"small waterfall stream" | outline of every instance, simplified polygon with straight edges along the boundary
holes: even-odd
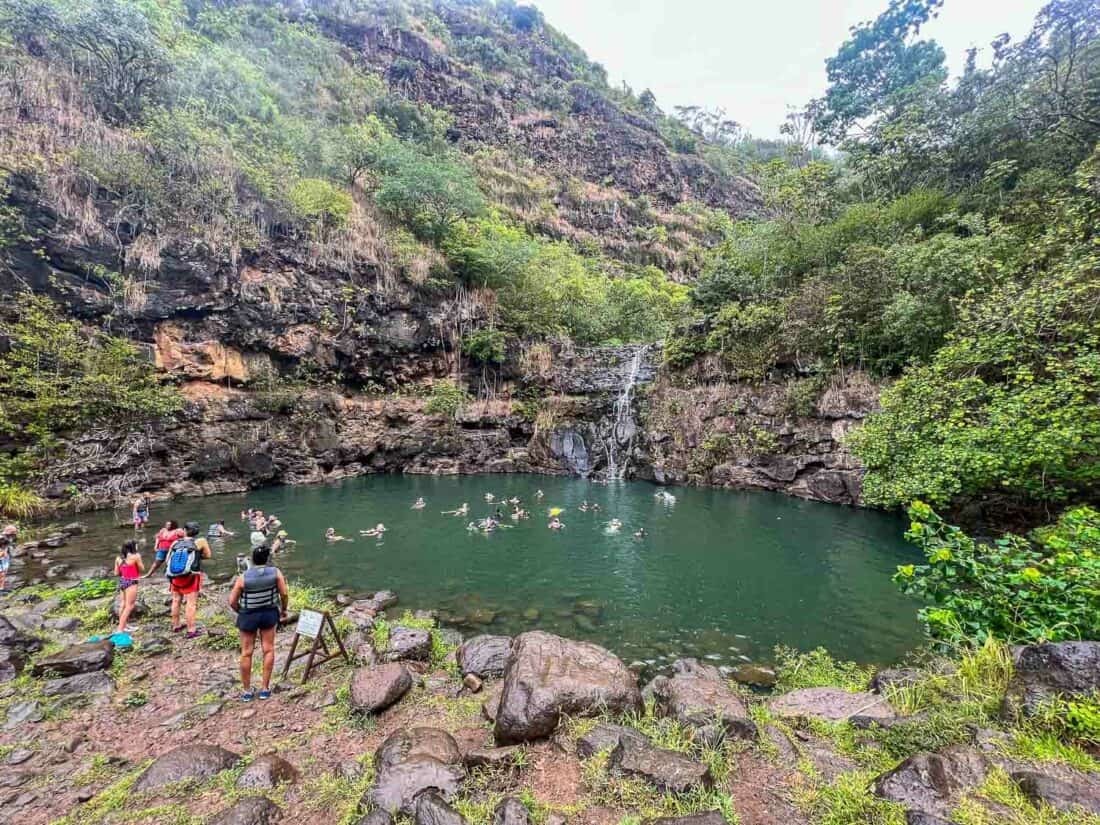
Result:
[[[625,453],[627,460],[634,439],[635,431],[632,415],[632,408],[634,393],[649,345],[641,345],[635,351],[621,391],[614,404],[614,416],[611,423],[611,427],[604,441],[607,458],[607,480],[618,480],[624,477],[626,469],[626,461],[620,462],[621,449],[625,447]],[[624,428],[624,423],[630,426]]]

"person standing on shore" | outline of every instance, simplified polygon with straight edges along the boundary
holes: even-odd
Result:
[[[7,591],[6,578],[10,567],[12,556],[12,552],[15,546],[18,533],[18,528],[13,524],[6,525],[0,533],[0,591]]]
[[[200,525],[196,522],[187,522],[184,537],[176,540],[169,551],[166,569],[166,574],[169,580],[171,596],[171,624],[173,632],[181,632],[186,626],[188,639],[195,639],[201,633],[196,628],[197,599],[201,588],[203,574],[201,570],[202,560],[212,558],[211,548],[205,539],[199,537]],[[179,624],[181,602],[185,602],[185,624]]]
[[[275,659],[275,635],[278,622],[286,619],[289,605],[289,592],[283,573],[276,567],[269,564],[271,551],[266,545],[252,550],[252,566],[237,577],[230,594],[229,605],[237,614],[236,625],[239,631],[241,645],[240,672],[243,688],[241,700],[245,702],[251,701],[255,695],[251,685],[253,656],[257,635],[260,639],[263,657],[262,670],[262,685],[258,698],[265,700],[270,698],[270,685]]]
[[[117,633],[132,632],[133,628],[128,627],[128,620],[135,607],[138,589],[138,581],[144,569],[143,562],[135,541],[128,541],[122,547],[120,554],[116,557],[114,565],[114,574],[118,576],[119,602]]]

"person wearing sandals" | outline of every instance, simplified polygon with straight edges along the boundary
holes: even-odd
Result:
[[[199,537],[200,525],[196,522],[189,522],[184,526],[185,536],[175,541],[169,551],[166,572],[169,580],[171,596],[171,622],[173,632],[181,632],[186,626],[188,639],[194,639],[202,632],[196,629],[196,616],[198,595],[200,591],[203,575],[201,568],[201,561],[212,558],[212,550],[204,538]],[[185,602],[185,624],[179,624],[181,602]]]
[[[127,541],[123,545],[114,563],[114,574],[118,577],[119,599],[119,618],[116,633],[132,632],[134,628],[128,627],[128,620],[135,607],[138,589],[138,581],[144,569],[143,562],[135,541]]]
[[[243,687],[241,701],[249,702],[256,696],[252,688],[252,663],[256,639],[258,635],[263,650],[262,687],[258,694],[261,701],[270,698],[270,683],[275,661],[275,633],[279,621],[286,619],[289,602],[289,592],[283,573],[270,563],[271,550],[265,544],[252,550],[252,565],[235,579],[229,598],[229,607],[237,613],[236,625],[239,631],[241,646],[240,671]]]

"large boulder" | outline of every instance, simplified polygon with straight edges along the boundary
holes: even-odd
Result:
[[[850,692],[830,687],[818,687],[796,690],[772,699],[768,707],[779,716],[816,718],[828,721],[844,721],[856,716],[879,720],[893,720],[897,714],[883,696],[867,692]]]
[[[405,695],[412,686],[412,678],[405,666],[399,663],[391,663],[378,666],[357,669],[352,676],[349,693],[349,699],[352,709],[360,713],[377,713],[391,706]]]
[[[208,821],[208,825],[273,825],[281,818],[281,812],[277,805],[267,798],[258,796],[250,796],[241,799],[235,804],[217,814]]]
[[[421,795],[417,800],[415,810],[415,825],[466,825],[466,821],[442,796],[434,792],[428,792]]]
[[[107,640],[101,642],[79,644],[71,646],[54,655],[41,658],[34,663],[31,673],[37,677],[49,674],[61,677],[108,669],[112,665],[114,645]]]
[[[1075,774],[1070,777],[1059,777],[1036,770],[1023,770],[1014,772],[1010,775],[1025,795],[1036,805],[1044,803],[1059,811],[1079,814],[1083,811],[1095,815],[1100,815],[1100,778]]]
[[[622,661],[603,648],[591,643],[571,641],[539,630],[519,635],[513,643],[512,654],[505,672],[501,697],[495,720],[494,734],[499,744],[516,744],[548,736],[556,729],[562,715],[587,716],[603,713],[639,712],[643,706],[635,676]]]
[[[184,780],[203,780],[236,766],[241,759],[237,754],[215,745],[195,743],[177,747],[161,755],[139,776],[133,786],[134,791],[139,792],[155,789],[166,785]]]
[[[387,650],[387,658],[394,660],[426,661],[430,658],[432,646],[432,639],[429,631],[423,629],[398,626],[391,629]]]
[[[436,792],[446,800],[454,799],[465,776],[461,753],[453,737],[445,731],[429,728],[413,728],[395,734],[384,741],[375,754],[377,773],[375,781],[364,802],[393,814],[400,812],[414,815],[418,796],[430,790]]]
[[[300,773],[291,763],[274,753],[261,756],[248,765],[238,778],[236,784],[238,788],[267,790],[276,788],[280,784],[296,782]]]
[[[693,659],[683,659],[675,663],[673,677],[657,676],[645,690],[654,698],[656,712],[660,715],[671,717],[683,724],[698,729],[718,724],[729,736],[750,739],[757,735],[756,725],[750,717],[746,703],[730,686],[717,669]]]
[[[484,634],[473,637],[462,644],[457,651],[457,662],[463,675],[473,674],[481,678],[498,677],[503,675],[511,652],[512,637]]]
[[[658,748],[647,742],[638,742],[631,738],[623,738],[610,756],[608,763],[609,769],[617,775],[642,778],[664,793],[684,793],[696,788],[710,787],[713,783],[709,769],[704,765],[676,751]]]
[[[990,769],[990,762],[978,751],[966,746],[952,746],[935,753],[918,753],[908,758],[895,768],[879,776],[873,783],[873,791],[875,795],[886,800],[904,805],[907,809],[947,818],[965,791],[978,787],[984,782]]]
[[[1069,641],[1024,646],[1016,653],[1014,673],[1004,700],[1004,710],[1008,716],[1033,715],[1044,701],[1056,696],[1075,696],[1088,695],[1100,689],[1100,641]]]

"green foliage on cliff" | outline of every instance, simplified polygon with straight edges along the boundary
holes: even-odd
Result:
[[[1100,490],[1100,300],[1096,238],[1100,233],[1100,100],[1094,92],[1100,73],[1100,2],[1084,0],[1051,3],[1039,13],[1031,33],[1019,41],[997,40],[992,67],[980,70],[972,58],[961,79],[947,82],[941,47],[920,37],[921,27],[940,6],[938,0],[896,1],[876,20],[856,28],[827,65],[830,87],[798,117],[843,151],[831,160],[774,160],[757,169],[768,215],[739,225],[709,256],[692,296],[689,318],[666,343],[666,360],[685,368],[706,353],[733,379],[814,374],[855,367],[896,381],[883,395],[882,408],[850,442],[868,468],[864,492],[869,503],[897,507],[920,497],[940,507],[984,497],[1010,507],[1038,508],[1093,499]]]
[[[1038,531],[1029,539],[1008,533],[989,544],[981,544],[956,527],[945,523],[926,503],[914,502],[909,511],[912,522],[906,537],[923,550],[927,564],[901,566],[894,578],[906,593],[920,596],[933,603],[919,612],[931,638],[953,646],[993,638],[1014,642],[1029,642],[1100,638],[1100,513],[1086,506],[1067,511],[1056,524]]]
[[[0,433],[11,447],[26,451],[0,461],[0,482],[9,482],[34,469],[34,461],[48,453],[58,435],[73,430],[109,425],[114,431],[123,431],[141,422],[167,415],[181,406],[177,392],[157,382],[151,364],[128,340],[83,330],[78,322],[65,318],[49,300],[26,292],[17,295],[0,322],[0,336],[8,341],[5,350],[0,353]]]

